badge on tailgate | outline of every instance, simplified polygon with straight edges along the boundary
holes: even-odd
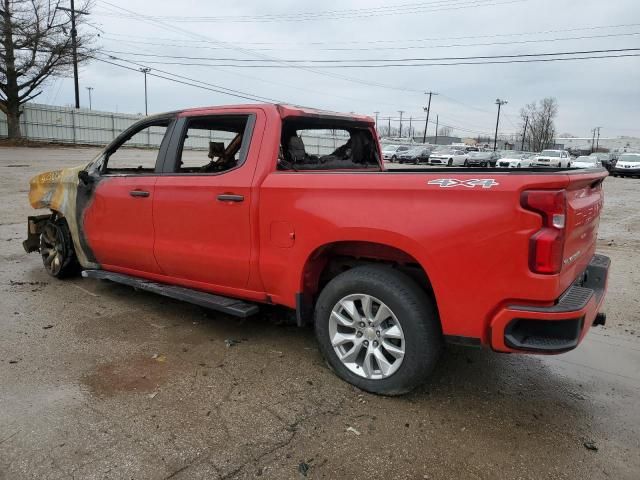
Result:
[[[451,178],[444,178],[442,179],[436,179],[428,181],[428,184],[433,185],[438,185],[442,188],[458,187],[462,187],[471,188],[480,187],[484,189],[489,189],[500,184],[493,179],[471,179],[463,180]]]

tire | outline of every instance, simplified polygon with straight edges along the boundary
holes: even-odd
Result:
[[[468,167],[469,165],[469,164],[468,160],[465,160],[463,165],[465,166],[463,167]]]
[[[80,268],[74,249],[71,235],[66,221],[62,218],[52,219],[44,225],[40,238],[40,252],[45,269],[50,276],[61,279],[70,277],[75,275],[79,272]]]
[[[480,167],[485,168],[487,167],[487,164],[485,162],[481,162]]]
[[[394,154],[391,158],[391,162],[394,163],[396,162],[397,158]]]
[[[450,158],[447,164],[447,166],[451,167],[453,164],[453,160],[451,159]]]
[[[442,348],[442,335],[440,323],[434,303],[422,289],[408,276],[388,266],[366,265],[353,268],[333,278],[321,292],[315,307],[315,332],[322,353],[331,368],[340,378],[365,391],[385,395],[400,395],[412,390],[424,381],[434,368]],[[385,305],[390,313],[380,323],[380,329],[373,322],[363,328],[357,319],[361,314],[349,315],[344,308],[345,303],[364,313],[362,298],[371,299],[370,320]],[[344,363],[339,357],[336,348],[353,361]],[[344,340],[333,348],[332,339],[338,335]],[[369,368],[365,368],[364,359],[369,357]],[[339,314],[345,323],[338,323]],[[403,349],[404,354],[398,356],[398,351]],[[385,332],[394,336],[385,338]],[[351,337],[355,342],[348,342]]]

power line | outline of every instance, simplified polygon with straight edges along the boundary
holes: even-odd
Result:
[[[385,62],[403,62],[447,61],[470,60],[480,60],[509,58],[539,57],[560,56],[626,52],[633,51],[639,51],[640,48],[626,48],[622,49],[609,49],[578,51],[552,52],[524,54],[490,55],[456,57],[406,58],[393,58],[389,59],[381,58],[357,59],[315,59],[310,60],[288,59],[244,59],[224,57],[198,57],[121,51],[102,50],[108,53],[112,53],[138,56],[162,58],[190,60],[202,60],[216,62],[226,61],[247,63],[266,62],[282,64],[332,64],[349,62],[356,63]]]
[[[498,6],[521,3],[527,0],[510,0],[497,2],[486,0],[439,0],[434,2],[411,4],[394,5],[361,9],[341,10],[318,12],[306,12],[290,14],[282,13],[258,16],[175,16],[143,15],[150,20],[158,20],[182,23],[265,23],[298,22],[320,20],[360,19],[381,16],[401,15],[447,11],[479,7]],[[98,15],[121,17],[126,17],[123,13],[97,12]]]
[[[417,39],[400,39],[396,38],[383,40],[359,40],[337,41],[318,41],[304,42],[296,41],[296,45],[324,45],[357,44],[397,43],[418,42],[440,41],[449,40],[459,40],[489,38],[498,38],[518,36],[543,35],[554,33],[566,33],[582,31],[619,28],[638,27],[640,23],[634,23],[630,24],[600,25],[574,28],[570,29],[565,28],[548,30],[523,32],[505,33],[460,36],[440,37],[436,37]],[[113,33],[106,33],[105,36],[112,36],[130,38],[139,38],[147,40],[168,41],[177,41],[185,43],[194,43],[201,44],[204,40],[188,40],[179,38],[157,37],[150,37],[147,35],[137,35]],[[284,42],[235,42],[236,44],[249,45],[291,45],[290,41]],[[216,43],[212,42],[204,41],[204,43]],[[196,48],[196,45],[189,48]],[[160,45],[165,46],[168,44],[161,44]]]
[[[591,35],[567,37],[560,37],[543,39],[516,40],[496,42],[447,44],[403,46],[383,47],[376,47],[376,50],[416,50],[440,48],[459,48],[485,46],[498,46],[503,45],[526,44],[544,43],[553,42],[597,39],[627,37],[640,35],[640,32],[625,32],[623,33],[617,33],[597,35]],[[210,47],[199,45],[184,45],[130,40],[126,40],[129,43],[167,47],[197,49],[220,50],[220,47]],[[359,48],[320,48],[314,49],[320,51],[370,51],[372,47],[363,47]],[[283,50],[280,48],[254,48],[255,50],[266,51]],[[298,46],[288,50],[301,50],[305,47]],[[108,41],[121,41],[119,40],[112,40],[107,38]]]
[[[447,66],[500,64],[546,62],[576,60],[634,57],[640,56],[638,53],[630,54],[618,54],[622,52],[638,52],[640,48],[630,48],[626,49],[613,49],[576,52],[562,52],[548,53],[467,57],[448,57],[428,59],[417,59],[413,60],[405,59],[404,61],[426,61],[431,63],[399,63],[359,64],[339,64],[311,63],[316,68],[377,68],[400,67]],[[307,67],[307,65],[301,65],[297,62],[284,60],[271,64],[256,64],[251,61],[242,59],[235,59],[231,61],[243,63],[205,63],[183,62],[153,61],[144,59],[145,63],[156,64],[190,66],[241,68],[296,68]],[[145,55],[157,57],[168,57],[160,55]],[[609,55],[605,53],[619,53]],[[508,59],[506,60],[492,60],[494,59]],[[187,57],[179,57],[187,60]],[[560,58],[548,58],[550,57],[562,57]],[[403,61],[402,58],[395,61]],[[465,61],[454,61],[459,59]],[[124,54],[131,54],[129,51]]]
[[[257,96],[244,92],[230,89],[216,85],[211,84],[187,77],[156,69],[152,71],[147,71],[147,75],[175,82],[176,83],[187,85],[235,97],[254,101],[270,103],[287,103],[280,100],[271,99],[266,97]],[[139,72],[139,68],[130,67],[102,58],[91,56],[94,60],[132,71]],[[176,77],[172,78],[155,73],[156,71]],[[178,78],[184,79],[188,81],[179,80]],[[137,64],[143,67],[143,65]]]

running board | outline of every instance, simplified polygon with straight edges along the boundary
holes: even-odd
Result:
[[[232,298],[217,295],[182,287],[154,282],[142,278],[100,270],[84,270],[81,275],[85,278],[91,278],[111,281],[172,298],[190,303],[231,315],[244,318],[258,313],[259,309],[257,305]]]

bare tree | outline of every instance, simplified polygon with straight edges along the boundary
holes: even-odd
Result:
[[[452,129],[449,127],[444,126],[446,127],[440,127],[438,131],[438,135],[446,137],[451,136],[452,133]]]
[[[525,106],[520,113],[522,121],[522,128],[526,123],[527,127],[525,134],[525,143],[529,145],[529,149],[533,151],[540,151],[553,145],[555,137],[555,118],[558,112],[558,107],[557,100],[551,97],[547,97],[538,102],[534,102]]]
[[[0,62],[0,109],[7,117],[9,138],[16,139],[21,137],[20,123],[21,106],[39,95],[43,85],[49,77],[69,74],[73,64],[71,16],[69,12],[58,8],[59,4],[43,0],[0,0],[0,31],[1,35]],[[85,63],[91,56],[92,35],[78,33],[76,37],[78,63]],[[85,12],[92,6],[88,0],[77,7],[79,11]],[[84,15],[76,15],[76,33],[83,22]]]

